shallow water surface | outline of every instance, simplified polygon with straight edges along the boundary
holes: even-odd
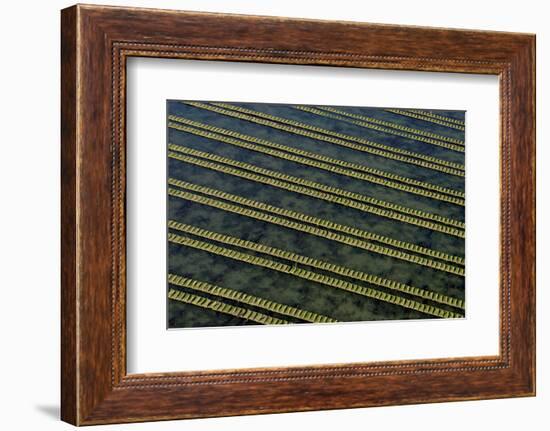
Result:
[[[460,318],[465,315],[464,250],[464,112],[353,107],[178,101],[167,102],[168,170],[168,328],[409,319]]]

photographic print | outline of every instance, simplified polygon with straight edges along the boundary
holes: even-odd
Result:
[[[448,110],[171,100],[167,101],[167,286],[168,328],[178,328],[423,319],[452,319],[465,317],[465,112]]]

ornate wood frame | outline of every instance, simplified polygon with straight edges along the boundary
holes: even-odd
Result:
[[[62,419],[76,425],[359,407],[535,395],[535,35],[231,15],[78,5],[62,11],[62,348]],[[499,356],[300,367],[127,375],[125,358],[125,135],[126,59],[131,56],[237,61],[492,74],[500,76],[501,134],[501,340]]]

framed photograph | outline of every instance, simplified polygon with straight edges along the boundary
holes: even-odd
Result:
[[[535,39],[534,35],[100,6],[78,5],[62,11],[62,401],[62,420],[82,425],[528,396],[535,395]]]

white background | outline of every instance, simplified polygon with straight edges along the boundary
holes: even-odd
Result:
[[[2,351],[0,362],[2,372],[0,425],[9,430],[62,430],[71,427],[58,421],[59,377],[59,10],[70,2],[53,0],[46,2],[11,2],[3,4],[0,26],[3,53],[0,71],[0,92],[2,113],[0,171],[1,186],[0,261]],[[355,0],[332,2],[285,0],[244,1],[228,0],[172,1],[110,1],[102,3],[127,5],[347,20],[448,27],[537,32],[537,96],[538,126],[538,270],[538,397],[532,398],[320,412],[99,427],[98,429],[199,430],[316,429],[321,430],[374,428],[420,430],[467,430],[485,427],[502,430],[532,429],[545,430],[550,422],[549,324],[550,299],[546,291],[550,274],[543,264],[550,258],[548,248],[550,232],[543,220],[550,218],[549,171],[542,171],[550,162],[550,155],[547,145],[549,129],[544,119],[550,116],[548,55],[550,32],[544,1],[528,0],[519,2],[466,0],[445,5],[439,1],[409,1],[359,2]]]
[[[496,76],[277,65],[209,62],[143,58],[130,60],[128,68],[128,141],[127,145],[128,193],[127,205],[128,253],[128,369],[129,373],[340,363],[470,356],[498,355],[499,255],[499,190],[499,84]],[[421,108],[433,107],[466,111],[466,273],[467,319],[370,322],[321,325],[287,325],[166,330],[166,231],[166,189],[165,104],[170,99],[212,100]]]

